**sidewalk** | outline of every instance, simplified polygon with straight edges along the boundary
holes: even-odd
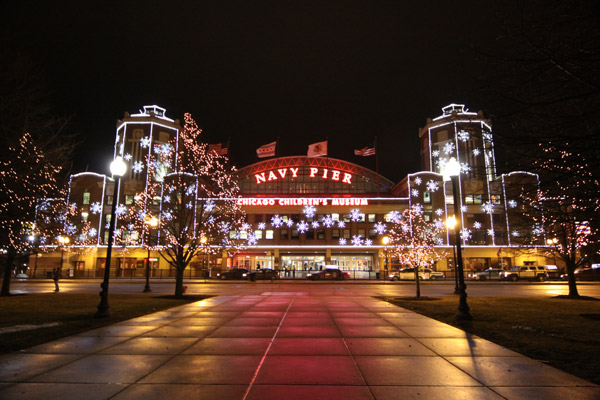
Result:
[[[600,387],[442,323],[370,297],[354,297],[267,292],[262,295],[221,296],[163,311],[34,347],[21,352],[0,356],[0,395],[1,399],[263,399],[445,399],[600,399]]]

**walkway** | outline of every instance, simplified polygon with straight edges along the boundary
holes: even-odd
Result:
[[[303,293],[268,292],[255,295],[217,297],[152,314],[0,357],[0,395],[1,399],[238,399],[455,399],[600,399],[600,387],[439,322],[369,297],[352,297]]]

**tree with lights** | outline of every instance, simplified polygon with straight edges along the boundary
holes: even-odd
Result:
[[[251,234],[245,220],[245,215],[237,201],[239,190],[235,176],[235,168],[229,166],[227,158],[209,150],[207,144],[200,141],[200,130],[190,114],[185,114],[185,125],[179,136],[179,147],[176,151],[175,140],[169,147],[170,151],[158,152],[158,159],[149,164],[149,181],[146,191],[137,195],[134,206],[129,210],[129,218],[123,218],[123,227],[120,231],[142,231],[146,229],[145,221],[154,216],[158,218],[156,248],[160,254],[176,271],[175,297],[183,296],[183,280],[184,272],[194,257],[222,249],[232,251],[242,245],[244,238]],[[129,240],[143,240],[144,235],[139,234],[133,235],[129,234]],[[175,166],[172,173],[163,174],[165,167]]]
[[[401,264],[410,265],[415,270],[416,292],[416,298],[420,297],[420,278],[419,274],[422,268],[431,266],[444,255],[434,248],[439,242],[439,235],[442,231],[442,224],[433,222],[426,221],[424,214],[421,209],[414,207],[403,211],[399,218],[393,219],[389,228],[388,233],[389,241],[387,245],[389,251],[392,256],[398,258]]]

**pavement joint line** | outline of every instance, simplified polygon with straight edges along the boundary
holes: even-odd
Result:
[[[294,301],[296,296],[293,296],[290,301],[286,310],[282,317],[280,322],[270,341],[268,346],[264,353],[250,382],[241,400],[246,400],[248,395],[254,384],[254,383],[267,355],[268,354],[277,335]],[[267,299],[271,297],[270,295]]]

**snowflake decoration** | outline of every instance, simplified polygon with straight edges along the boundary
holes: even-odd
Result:
[[[435,150],[433,151],[432,152],[432,157],[436,158],[440,155],[440,151],[439,150]]]
[[[133,231],[135,229],[135,225],[133,223],[129,223],[127,226],[127,228],[129,231]]]
[[[169,186],[168,188],[168,192],[171,193],[175,190],[175,187],[173,186]]]
[[[471,170],[471,168],[469,164],[467,163],[461,163],[460,166],[461,173],[466,174],[470,172]]]
[[[352,245],[357,246],[361,246],[362,244],[362,240],[360,236],[358,235],[354,235],[351,241]]]
[[[274,215],[271,219],[271,225],[276,228],[280,228],[283,223],[283,219],[278,215]]]
[[[266,229],[266,225],[265,222],[259,222],[257,226],[258,231],[259,230],[263,230]]]
[[[470,136],[469,132],[463,130],[458,132],[458,137],[460,141],[466,142],[468,139],[469,141]]]
[[[116,208],[115,213],[118,216],[123,216],[127,212],[127,208],[123,204],[119,204]]]
[[[517,201],[513,200],[509,200],[508,203],[509,207],[512,208],[516,208],[517,206]]]
[[[162,212],[162,216],[166,221],[170,221],[173,217],[172,213],[169,211],[164,211]]]
[[[207,200],[203,207],[205,211],[205,212],[209,213],[212,212],[215,207],[215,205],[213,201],[211,200]]]
[[[221,233],[225,233],[229,232],[230,228],[230,224],[226,222],[222,221],[219,224],[218,228]]]
[[[475,156],[479,156],[481,154],[481,150],[478,148],[476,148],[472,150],[472,154]]]
[[[443,152],[448,155],[453,154],[455,149],[455,147],[454,143],[450,142],[447,142],[443,147]]]
[[[417,189],[412,189],[411,192],[411,196],[414,197],[418,197],[419,195],[419,190]]]
[[[166,195],[165,197],[164,195],[163,201],[166,203],[170,203],[171,199],[172,198],[168,195]]]
[[[480,222],[477,221],[473,223],[473,228],[476,229],[481,229],[482,225]]]
[[[186,204],[186,208],[188,209],[192,209],[193,205],[190,201],[189,203]]]
[[[135,173],[140,173],[142,172],[144,168],[144,164],[140,161],[137,161],[133,163],[132,167],[132,171]]]
[[[285,223],[288,227],[292,227],[294,224],[294,223],[292,219],[288,219]]]
[[[443,239],[439,237],[435,239],[435,244],[439,246],[443,245],[444,243]]]
[[[374,243],[373,242],[372,240],[367,238],[366,240],[365,238],[364,245],[366,246],[370,246]]]
[[[90,228],[88,232],[88,235],[89,237],[93,237],[97,235],[97,230],[94,228]]]
[[[438,190],[439,188],[439,183],[435,181],[431,180],[429,180],[426,185],[427,190],[430,192],[434,192]]]
[[[487,231],[487,235],[490,236],[492,236],[493,238],[494,234],[494,230],[492,229],[488,229]]]
[[[417,177],[414,179],[414,183],[417,185],[421,185],[422,181],[423,180],[419,177]]]
[[[345,226],[346,226],[344,221],[339,221],[337,225],[338,225],[338,228],[345,228]]]
[[[331,216],[329,215],[325,215],[321,220],[324,226],[328,228],[331,228],[334,224],[334,222]]]
[[[492,214],[494,210],[494,206],[491,202],[487,202],[482,205],[482,211],[483,211],[488,214]]]
[[[343,245],[342,246],[346,245],[347,241],[345,238],[340,238],[339,241],[339,245]]]
[[[515,237],[519,237],[519,232],[517,230],[513,230],[511,233],[512,236]]]
[[[314,229],[320,228],[318,227],[320,226],[318,221],[314,221],[311,223],[311,227]]]
[[[75,233],[77,229],[75,225],[71,224],[67,226],[66,225],[65,232],[68,234],[73,234]]]
[[[128,153],[126,153],[123,157],[125,161],[130,161],[132,159],[132,155]]]
[[[45,237],[40,237],[40,244],[46,244],[47,242],[47,238]]]
[[[71,203],[69,207],[70,207],[72,212],[75,212],[77,209],[77,205],[74,201],[73,203]]]
[[[381,222],[377,222],[374,226],[374,228],[377,234],[381,235],[385,233],[387,229],[385,225]]]
[[[316,207],[309,205],[308,205],[303,208],[303,212],[307,218],[311,218],[315,215],[316,211]]]
[[[391,211],[389,214],[389,218],[391,222],[395,223],[399,223],[401,219],[401,214],[397,211]]]
[[[212,215],[208,217],[206,221],[207,223],[211,225],[215,222],[215,219]]]
[[[160,153],[164,155],[168,155],[171,151],[171,145],[167,143],[160,145]]]
[[[416,204],[411,207],[414,212],[418,214],[422,214],[423,212],[423,206],[420,204]]]
[[[461,239],[465,240],[469,240],[471,238],[472,234],[471,230],[465,228],[461,230],[460,235]]]
[[[435,210],[435,214],[439,216],[443,215],[444,213],[443,209],[439,208]]]
[[[95,202],[91,204],[90,211],[94,214],[98,214],[102,211],[102,207],[100,203],[99,202]]]
[[[538,236],[542,234],[543,232],[543,228],[539,225],[535,224],[537,225],[532,226],[532,234],[536,236]]]
[[[442,219],[435,219],[434,221],[434,225],[436,229],[442,230],[444,227],[444,223]]]
[[[151,141],[150,137],[146,136],[147,137],[143,137],[140,141],[140,146],[143,148],[148,148],[150,145]]]
[[[153,152],[158,155],[159,154],[161,153],[161,150],[159,145],[155,145],[153,149]]]
[[[350,212],[350,219],[354,222],[355,222],[359,221],[360,217],[360,211],[357,209],[352,209]]]
[[[402,230],[404,233],[408,233],[410,230],[410,226],[406,224],[402,225]]]
[[[195,185],[191,185],[187,188],[186,189],[186,195],[190,196],[194,194],[196,189]]]
[[[257,239],[254,235],[249,235],[247,239],[247,242],[249,246],[253,246],[257,244],[258,240]]]
[[[468,209],[466,205],[464,205],[460,207],[461,211],[463,212],[467,212]]]
[[[251,227],[250,226],[248,223],[243,223],[241,227],[241,231],[244,232],[245,232],[249,231]]]
[[[488,141],[492,141],[492,134],[488,132],[484,132],[482,136],[483,136],[484,139]]]

